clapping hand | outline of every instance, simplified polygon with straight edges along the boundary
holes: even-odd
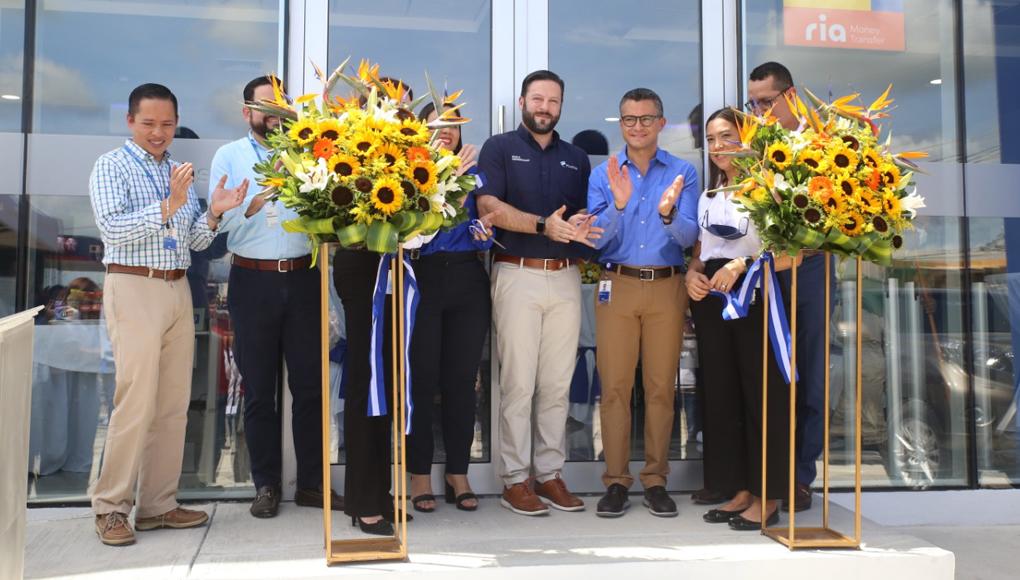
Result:
[[[223,175],[210,197],[209,213],[216,219],[222,217],[223,213],[240,205],[245,198],[249,183],[248,179],[244,179],[237,187],[230,189],[225,189],[227,176]]]
[[[607,175],[610,189],[614,199],[615,206],[618,210],[625,208],[631,196],[633,188],[629,175],[628,167],[625,165],[621,168],[615,155],[609,157],[607,168]]]
[[[593,225],[597,216],[588,214],[586,210],[581,210],[573,215],[568,221],[571,225],[575,227],[575,235],[573,240],[591,247],[595,246],[595,241],[601,238],[604,229]]]
[[[671,184],[663,192],[658,205],[659,214],[664,217],[669,216],[672,211],[674,206],[681,193],[684,183],[684,179],[683,175],[678,175]]]

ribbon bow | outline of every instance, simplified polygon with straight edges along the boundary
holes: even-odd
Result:
[[[381,254],[377,275],[372,305],[372,324],[370,360],[371,374],[367,415],[373,417],[388,415],[383,371],[385,362],[384,334],[385,330],[385,295],[392,293],[390,285],[391,269],[394,253]],[[410,348],[418,303],[420,299],[415,275],[409,261],[405,256],[404,261],[405,273],[403,277],[404,303],[403,313],[405,333],[403,347],[403,353],[405,373],[403,388],[405,392],[406,410],[405,434],[410,434],[412,414]]]
[[[770,290],[768,297],[769,336],[775,359],[787,383],[791,382],[791,336],[778,280],[776,276],[774,258],[770,252],[764,252],[755,261],[746,272],[743,283],[739,289],[726,293],[711,289],[709,293],[722,297],[725,303],[722,313],[723,320],[733,320],[746,317],[754,293],[754,289],[759,286],[764,274],[764,265],[768,264],[769,284]]]

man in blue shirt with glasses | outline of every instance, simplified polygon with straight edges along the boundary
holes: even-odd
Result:
[[[627,92],[620,101],[620,130],[627,147],[592,171],[588,192],[588,208],[604,234],[595,243],[605,270],[599,284],[596,306],[597,367],[603,384],[600,411],[606,468],[602,479],[608,490],[597,506],[597,516],[620,517],[629,505],[627,493],[634,480],[629,471],[632,391],[636,367],[640,355],[645,406],[644,444],[646,462],[639,476],[645,491],[643,503],[654,516],[677,516],[677,506],[666,492],[669,442],[673,424],[675,380],[680,354],[687,297],[681,269],[684,264],[684,250],[697,241],[698,177],[694,166],[658,148],[658,136],[666,124],[661,98],[651,89],[639,88]]]
[[[311,268],[310,246],[306,235],[286,232],[281,223],[298,217],[295,211],[276,201],[253,200],[260,188],[253,187],[244,204],[225,214],[220,230],[227,233],[227,248],[232,254],[229,282],[228,305],[234,333],[234,352],[244,385],[245,431],[256,495],[249,512],[258,519],[277,516],[281,497],[282,469],[281,417],[282,399],[278,390],[281,356],[285,357],[288,373],[287,382],[292,395],[292,425],[297,468],[296,504],[315,507],[322,507],[321,382],[319,321],[320,289],[318,272]],[[265,142],[270,131],[278,130],[281,120],[244,106],[241,113],[251,129],[246,136],[221,147],[214,156],[210,173],[210,184],[226,175],[228,184],[259,181],[253,166],[272,155]],[[280,82],[266,75],[251,80],[243,90],[244,103],[273,99],[272,82]],[[343,510],[343,499],[334,493],[331,506],[333,510]]]

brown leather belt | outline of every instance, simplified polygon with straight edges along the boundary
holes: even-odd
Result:
[[[140,266],[129,266],[117,264],[109,264],[106,268],[107,273],[119,273],[128,274],[160,279],[167,281],[174,281],[183,278],[187,271],[183,269],[165,270],[161,270]]]
[[[520,257],[504,254],[497,254],[493,261],[516,264],[521,267],[526,267],[538,269],[546,271],[557,271],[578,263],[578,259],[564,258],[555,258],[547,259]]]
[[[311,264],[311,255],[290,259],[267,260],[263,259],[250,259],[234,254],[231,263],[240,267],[254,270],[284,273],[300,269],[307,269]]]
[[[614,265],[610,271],[629,277],[637,278],[643,281],[652,281],[667,278],[682,271],[679,266],[637,268],[621,265]]]

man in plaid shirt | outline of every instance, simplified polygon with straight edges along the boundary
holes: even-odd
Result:
[[[209,211],[202,212],[192,186],[194,173],[191,163],[175,163],[168,152],[178,122],[177,99],[167,87],[156,84],[144,84],[131,91],[127,121],[132,137],[122,147],[101,156],[96,162],[89,184],[93,212],[105,246],[106,281],[103,301],[116,366],[116,390],[100,475],[91,491],[96,531],[104,545],[134,544],[134,534],[127,517],[133,507],[137,483],[136,528],[141,531],[162,528],[188,528],[204,524],[209,519],[205,512],[183,509],[177,504],[176,495],[182,466],[187,407],[190,399],[195,333],[190,289],[183,277],[190,264],[190,250],[201,250],[209,246],[224,212],[242,203],[248,186],[247,180],[233,189],[225,189],[223,179],[211,196]]]

